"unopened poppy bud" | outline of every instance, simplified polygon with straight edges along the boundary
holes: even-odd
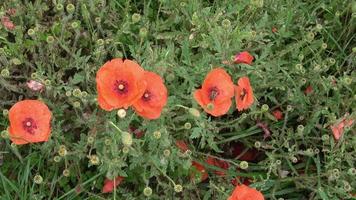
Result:
[[[281,165],[282,163],[282,161],[280,160],[276,160],[275,164],[276,162],[276,165]]]
[[[8,69],[5,69],[1,70],[1,75],[2,77],[6,77],[10,76],[10,71]]]
[[[134,13],[131,18],[133,23],[136,23],[140,21],[141,17],[141,15],[137,13]]]
[[[264,113],[265,112],[269,110],[269,106],[267,104],[263,104],[261,109]]]
[[[70,97],[72,94],[72,92],[70,91],[66,91],[65,95],[68,97]]]
[[[176,184],[178,185],[174,185],[174,190],[177,194],[178,193],[182,192],[183,188],[182,185]]]
[[[43,179],[41,175],[35,175],[34,180],[33,178],[34,183],[39,184],[41,184],[43,181]]]
[[[61,159],[60,156],[54,156],[53,160],[55,161],[53,162],[58,162],[56,163],[60,162]]]
[[[126,114],[126,113],[125,109],[120,109],[117,111],[117,115],[122,119],[123,118],[125,118]]]
[[[73,95],[73,96],[77,97],[81,97],[81,90],[77,88],[75,89],[74,89],[72,93]]]
[[[159,131],[155,131],[154,130],[153,135],[156,139],[160,139],[161,137],[161,132]]]
[[[307,32],[307,40],[309,41],[313,41],[315,36],[313,32],[309,32],[308,34]]]
[[[139,30],[139,34],[141,38],[145,38],[146,37],[148,32],[147,28],[144,27]]]
[[[229,28],[231,25],[231,21],[228,19],[224,19],[222,22],[222,26],[225,28]]]
[[[73,107],[76,108],[80,108],[81,104],[79,101],[75,101],[74,103],[73,101]]]
[[[27,33],[29,36],[33,36],[35,33],[36,32],[32,29],[29,29],[27,32]]]
[[[49,43],[50,44],[54,42],[54,40],[55,40],[53,36],[47,36],[46,40],[48,44]]]
[[[122,132],[122,143],[126,146],[131,146],[133,142],[132,137],[132,135],[130,133],[126,132]]]
[[[101,24],[101,18],[100,17],[96,17],[95,20],[95,22],[99,24],[100,22]]]
[[[344,81],[346,85],[351,85],[352,83],[352,79],[348,77],[346,77],[345,76]]]
[[[9,134],[8,130],[4,130],[2,131],[1,132],[1,137],[5,139],[9,138]]]
[[[207,109],[209,110],[213,110],[214,108],[214,104],[210,103],[208,104],[207,105]]]
[[[58,11],[62,11],[64,7],[63,4],[57,4],[56,7],[57,12]]]
[[[165,157],[169,157],[171,153],[169,149],[167,149],[163,151],[163,153]]]
[[[75,21],[76,22],[72,22],[71,25],[71,26],[73,29],[77,29],[79,27],[79,23]]]
[[[194,108],[189,108],[189,110],[188,110],[191,115],[195,117],[200,117],[200,113],[199,110],[198,110]]]
[[[62,174],[64,175],[62,176],[69,177],[70,175],[70,171],[68,169],[64,169],[66,170],[63,170]]]
[[[303,68],[304,67],[300,64],[296,64],[295,67],[298,71],[302,70]]]
[[[249,166],[248,162],[244,161],[241,161],[239,165],[240,168],[243,169],[247,169]]]
[[[332,65],[334,65],[336,62],[337,61],[333,58],[328,58],[328,62]]]
[[[256,147],[254,148],[258,148],[257,149],[261,147],[261,142],[257,141],[256,141],[254,145]]]
[[[8,115],[9,111],[8,109],[4,109],[2,112],[3,116],[7,117],[6,116]]]
[[[104,140],[105,145],[109,146],[110,144],[111,146],[111,139],[107,138]]]
[[[297,163],[298,161],[298,160],[294,155],[291,159],[291,160],[293,163]]]
[[[322,140],[324,141],[328,141],[329,139],[329,135],[326,135],[326,134],[322,136]]]
[[[171,82],[175,79],[175,75],[173,73],[169,73],[166,78],[167,80],[167,81]]]
[[[11,143],[11,145],[10,146],[15,149],[17,146],[15,143]]]
[[[181,2],[180,5],[181,7],[185,7],[186,5],[186,3],[185,2]]]
[[[44,81],[44,83],[46,86],[50,86],[51,84],[51,80],[47,79]]]
[[[94,165],[98,165],[100,163],[100,159],[99,158],[97,155],[91,155],[90,158],[90,164]]]
[[[67,155],[67,150],[64,148],[60,148],[58,151],[59,156],[63,157]]]
[[[126,154],[129,152],[129,148],[126,146],[125,145],[122,149],[122,151],[125,155]]]
[[[323,26],[321,24],[317,24],[316,27],[317,30],[320,31],[322,30]]]
[[[336,17],[338,17],[342,14],[338,11],[336,11],[335,14]]]
[[[356,47],[353,47],[352,50],[353,53],[356,53]]]
[[[291,105],[287,105],[287,111],[289,111],[289,112],[293,110],[293,107]]]
[[[187,129],[191,129],[192,126],[191,123],[188,122],[184,124],[184,128]]]
[[[355,176],[356,174],[356,169],[355,168],[351,168],[348,170],[348,174],[352,176]]]
[[[145,187],[143,191],[144,195],[148,197],[152,195],[152,189],[149,187]]]
[[[322,43],[321,47],[322,49],[326,49],[327,47],[327,43]]]
[[[301,53],[298,57],[298,58],[301,62],[304,58],[304,55],[302,54]]]
[[[302,134],[304,130],[304,126],[302,125],[298,125],[297,127],[298,133]]]
[[[104,45],[105,41],[102,39],[98,39],[96,43],[100,46]]]
[[[88,136],[87,141],[88,144],[93,144],[94,140],[94,137],[90,136]]]
[[[31,76],[32,79],[37,79],[38,78],[38,74],[36,73],[32,73]]]
[[[66,7],[67,12],[72,13],[75,11],[75,6],[72,4],[68,4]]]

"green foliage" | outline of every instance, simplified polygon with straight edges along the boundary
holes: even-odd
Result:
[[[308,1],[238,0],[203,1],[155,0],[144,1],[114,0],[73,1],[65,0],[43,1],[37,0],[10,0],[0,2],[0,17],[9,16],[8,9],[15,8],[17,12],[9,17],[15,25],[15,30],[8,30],[4,25],[0,25],[0,110],[6,110],[21,99],[41,99],[48,105],[53,114],[51,139],[45,143],[20,146],[12,145],[5,132],[9,124],[7,112],[0,116],[0,129],[2,136],[0,143],[0,199],[147,199],[143,192],[147,186],[152,187],[152,199],[227,199],[234,187],[230,182],[234,178],[247,179],[269,199],[351,199],[356,192],[355,174],[351,172],[355,167],[356,138],[354,129],[347,129],[339,141],[334,140],[330,127],[349,113],[351,118],[355,118],[356,99],[355,92],[355,29],[356,3],[349,0]],[[110,59],[119,57],[136,60],[143,68],[157,73],[163,77],[169,93],[169,99],[159,119],[150,121],[142,119],[129,109],[124,119],[118,118],[116,111],[106,112],[98,108],[95,79],[98,68]],[[220,66],[227,70],[236,84],[238,77],[248,76],[254,89],[255,103],[248,111],[237,112],[234,104],[228,114],[217,118],[207,115],[195,101],[192,94],[201,84],[206,74],[215,66]],[[231,149],[237,142],[252,150],[256,141],[262,143],[258,150],[260,157],[249,163],[247,170],[237,169],[241,161],[231,156]],[[191,179],[191,160],[200,161],[209,172],[209,180],[200,183]],[[223,177],[214,174],[215,167],[204,162],[208,154],[228,161],[230,165]],[[105,177],[113,178],[119,175],[126,178],[112,194],[100,193]],[[241,51],[248,51],[256,57],[252,66],[232,63],[232,56]],[[133,133],[133,145],[125,146],[122,141],[122,132],[145,132],[141,138]],[[25,85],[31,79],[46,85],[43,92],[33,92]],[[175,140],[185,140],[189,145],[190,152],[182,153],[175,145]],[[264,140],[263,131],[256,122],[267,124],[272,136]],[[276,109],[280,109],[285,117],[278,122],[271,113]],[[199,117],[193,116],[187,108],[197,108],[201,112]],[[41,184],[36,184],[33,179],[37,174],[44,178]],[[176,184],[183,185],[183,191],[178,193],[173,190]],[[312,85],[313,92],[306,95],[303,90]],[[61,147],[66,149],[67,154],[60,157],[59,152]],[[94,163],[91,156],[97,156],[100,162]],[[63,170],[69,170],[69,176],[63,176]],[[162,134],[159,138],[154,135],[155,130]],[[265,103],[270,109],[260,109]],[[184,126],[188,121],[192,127]]]

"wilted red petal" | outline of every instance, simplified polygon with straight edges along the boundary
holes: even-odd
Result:
[[[106,178],[104,182],[104,185],[102,191],[104,193],[109,193],[113,191],[115,187],[116,188],[124,179],[124,177],[119,176],[115,178],[115,180],[116,181],[112,180]]]
[[[43,90],[44,86],[42,83],[32,80],[31,80],[26,83],[27,87],[33,91],[39,91],[41,92]]]

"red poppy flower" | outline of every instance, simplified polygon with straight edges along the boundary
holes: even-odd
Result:
[[[180,140],[176,140],[176,143],[175,141],[176,146],[180,149],[182,153],[185,153],[188,149],[189,151],[188,145],[184,142],[186,141]]]
[[[195,181],[197,177],[201,179],[200,180],[201,182],[207,179],[208,178],[208,174],[204,166],[199,163],[195,161],[192,161],[193,172],[192,170],[190,177],[192,181]]]
[[[114,59],[104,64],[98,71],[96,76],[96,80],[98,93],[98,102],[100,107],[105,110],[108,111],[119,108],[124,108],[126,109],[130,106],[142,96],[146,88],[146,83],[143,79],[144,71],[136,62],[126,59],[124,62],[122,59]]]
[[[12,142],[18,145],[30,143],[44,142],[49,140],[51,129],[50,123],[52,114],[47,105],[42,102],[38,100],[23,100],[13,105],[9,111],[10,129],[9,127],[10,138]]]
[[[134,108],[137,114],[147,119],[156,119],[160,117],[163,107],[166,105],[167,101],[167,89],[163,82],[163,79],[158,75],[152,72],[145,72],[143,79],[144,82],[148,83],[148,84],[144,92],[141,96],[133,105]]]
[[[335,140],[339,140],[343,134],[345,126],[346,127],[351,127],[354,121],[353,119],[342,119],[340,122],[331,126],[331,129],[333,133]]]
[[[310,85],[304,90],[304,94],[307,95],[313,92],[313,89],[311,85]]]
[[[248,108],[253,104],[254,100],[253,91],[248,77],[243,77],[239,79],[238,82],[237,86],[235,88],[235,94],[236,106],[239,112],[240,111],[241,111]]]
[[[242,184],[243,185],[240,185],[236,186],[232,194],[227,200],[264,200],[264,197],[262,193],[253,188],[251,188],[247,186]]]
[[[132,126],[129,127],[129,128],[131,132],[135,135],[135,137],[139,139],[139,138],[144,137],[142,136],[146,133],[145,132],[136,128]]]
[[[224,170],[227,170],[229,167],[229,163],[225,161],[211,157],[212,156],[208,156],[207,160],[206,158],[206,163],[213,166],[220,168]],[[223,176],[225,175],[225,172],[224,171],[216,170],[214,172],[216,175]]]
[[[277,109],[272,112],[272,113],[274,117],[278,120],[284,119],[283,118],[283,112],[282,114],[281,110]]]
[[[216,117],[223,115],[227,113],[232,103],[231,99],[234,95],[234,86],[230,76],[229,76],[225,70],[221,68],[217,68],[209,72],[204,81],[201,89],[196,90],[194,93],[194,97],[198,104],[203,107],[206,112]]]
[[[255,161],[258,156],[258,151],[254,148],[249,149],[246,151],[244,150],[248,147],[245,147],[243,143],[238,142],[233,144],[232,147],[231,152],[232,150],[232,154],[236,159],[236,157],[240,157],[237,159],[244,161]]]
[[[103,188],[102,189],[102,193],[109,193],[113,191],[115,187],[116,188],[124,179],[124,177],[119,176],[114,179],[116,180],[111,180],[107,178],[105,179]]]
[[[249,52],[245,51],[240,53],[239,53],[235,55],[235,57],[234,61],[236,64],[243,63],[250,65],[251,65],[254,58]]]
[[[1,22],[4,27],[8,30],[10,30],[10,31],[15,29],[15,24],[11,21],[9,17],[5,16],[4,15],[1,19]]]

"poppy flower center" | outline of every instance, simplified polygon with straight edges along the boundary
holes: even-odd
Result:
[[[150,100],[152,95],[151,92],[147,91],[146,91],[142,97],[142,100],[147,102],[148,101]]]
[[[115,85],[115,90],[118,94],[122,95],[127,93],[128,91],[128,83],[126,81],[120,80],[116,80]]]
[[[247,94],[247,90],[243,88],[240,94],[240,99],[243,100]]]
[[[209,95],[209,99],[212,101],[216,99],[216,98],[219,94],[220,93],[218,88],[214,86],[215,87],[212,87],[210,88],[208,93]]]
[[[35,122],[32,118],[27,118],[22,122],[23,128],[24,130],[29,133],[33,135],[35,133],[34,130],[37,129],[37,126]]]

